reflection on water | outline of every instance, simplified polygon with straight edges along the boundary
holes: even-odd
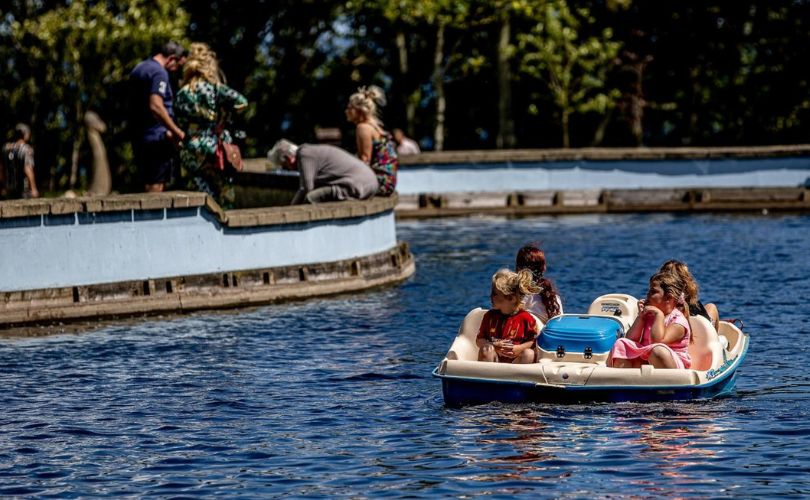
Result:
[[[102,325],[90,332],[31,338],[0,338],[0,405],[0,496],[156,496],[419,498],[479,496],[561,498],[762,497],[810,495],[810,375],[787,353],[804,353],[810,333],[806,292],[810,287],[810,217],[676,216],[663,214],[519,219],[485,218],[404,223],[399,236],[410,243],[417,260],[417,275],[401,286],[364,293],[238,311]],[[737,395],[716,401],[684,403],[569,405],[485,405],[458,409],[444,408],[439,381],[429,374],[445,354],[466,312],[488,303],[490,276],[500,267],[513,265],[514,250],[527,241],[541,241],[549,258],[549,273],[563,293],[566,311],[583,311],[594,297],[609,292],[643,293],[649,275],[668,257],[686,260],[699,279],[703,296],[718,304],[724,317],[743,317],[752,336],[750,353],[739,375]]]
[[[453,410],[454,416],[458,417],[459,441],[470,435],[470,426],[477,429],[474,442],[478,449],[476,453],[465,452],[462,457],[479,471],[465,479],[492,484],[513,483],[516,492],[524,490],[526,484],[545,483],[550,481],[567,482],[577,478],[592,478],[610,488],[624,489],[628,494],[659,496],[679,495],[699,485],[717,485],[719,478],[704,474],[701,470],[706,464],[721,461],[727,434],[737,429],[722,426],[723,415],[714,405],[705,403],[650,405],[624,403],[619,405],[601,404],[591,408],[585,407],[523,406],[494,404],[477,407],[474,414],[471,409]],[[600,491],[587,486],[583,491]]]

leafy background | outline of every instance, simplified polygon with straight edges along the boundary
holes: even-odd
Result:
[[[9,132],[18,120],[32,124],[37,155],[37,174],[44,189],[53,193],[86,185],[89,156],[81,118],[86,110],[94,110],[109,124],[105,137],[117,191],[137,190],[126,123],[129,101],[125,83],[132,66],[150,55],[154,45],[168,39],[208,42],[218,53],[229,84],[247,95],[252,105],[238,126],[244,129],[247,156],[262,156],[280,136],[303,142],[314,140],[317,127],[341,127],[345,146],[352,147],[352,130],[342,114],[348,97],[360,85],[376,84],[384,88],[389,99],[382,116],[387,128],[402,127],[428,150],[605,146],[719,146],[805,143],[808,139],[808,62],[810,2],[803,0],[771,2],[754,1],[526,0],[220,0],[212,2],[46,0],[5,0],[0,7],[0,125]]]

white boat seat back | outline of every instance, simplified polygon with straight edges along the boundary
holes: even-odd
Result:
[[[476,340],[483,317],[487,310],[482,308],[475,308],[468,313],[460,326],[458,333],[449,350],[446,356],[447,360],[458,360],[477,361],[479,348],[476,344]],[[537,324],[538,333],[542,329],[544,325],[536,316],[532,314]]]
[[[619,320],[624,327],[626,333],[635,320],[638,313],[638,299],[630,295],[626,294],[613,293],[603,295],[595,299],[588,308],[587,314],[592,315],[610,316]]]
[[[692,360],[691,369],[699,371],[705,371],[710,369],[719,367],[723,361],[723,348],[718,335],[716,331],[708,319],[699,315],[690,317],[689,321],[692,332],[692,340],[689,345],[688,350]]]
[[[451,360],[462,360],[473,361],[478,359],[478,348],[476,344],[476,338],[482,320],[486,310],[482,308],[475,308],[468,313],[462,322],[459,328],[458,333],[449,350],[446,357]]]

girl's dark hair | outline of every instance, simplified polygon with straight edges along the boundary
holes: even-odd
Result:
[[[538,244],[534,243],[529,243],[519,249],[516,256],[516,270],[519,271],[525,269],[532,272],[534,283],[541,288],[539,295],[548,313],[549,318],[560,314],[558,299],[558,294],[554,285],[549,279],[544,276],[546,269],[546,260],[544,252],[540,249]]]
[[[690,335],[690,344],[694,342],[694,336],[691,335],[692,328],[691,324],[688,299],[686,291],[688,285],[683,281],[679,275],[671,271],[658,271],[650,278],[649,283],[651,287],[656,282],[662,289],[664,295],[672,298],[676,301],[676,306],[684,315],[689,325]]]

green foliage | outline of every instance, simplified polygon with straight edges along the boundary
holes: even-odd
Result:
[[[810,73],[805,69],[810,50],[810,2],[765,3],[755,0],[728,2],[533,0],[220,0],[216,2],[123,0],[5,0],[0,8],[0,112],[6,132],[19,120],[32,123],[42,191],[68,185],[71,163],[88,164],[81,140],[81,114],[95,109],[110,126],[105,136],[117,189],[125,189],[131,177],[131,150],[124,130],[127,102],[122,86],[134,64],[150,55],[152,43],[172,38],[208,42],[218,54],[229,84],[247,95],[252,105],[244,115],[247,155],[261,155],[282,135],[301,142],[314,140],[314,127],[341,127],[346,148],[353,149],[352,127],[342,116],[347,97],[359,86],[373,83],[386,88],[388,103],[382,113],[386,126],[408,128],[417,139],[432,140],[440,112],[445,114],[446,149],[482,149],[496,146],[496,137],[512,119],[516,147],[556,147],[563,129],[563,144],[585,145],[601,130],[604,145],[716,145],[793,143],[806,142],[810,128]],[[438,106],[440,94],[446,96],[446,108]]]
[[[155,44],[171,39],[183,41],[188,18],[187,14],[170,1],[120,1],[92,2],[85,0],[73,0],[65,5],[44,11],[39,15],[13,21],[10,26],[12,41],[31,69],[12,93],[12,102],[30,101],[43,119],[45,133],[56,135],[60,147],[54,159],[58,186],[67,187],[71,157],[80,143],[84,112],[93,108],[105,120],[119,125],[126,112],[122,85],[134,65],[150,55]]]
[[[568,116],[592,112],[604,114],[614,106],[619,96],[618,90],[609,88],[607,84],[608,72],[614,65],[622,43],[613,40],[613,32],[609,27],[603,28],[597,35],[591,36],[584,34],[585,28],[596,24],[585,7],[573,12],[564,0],[550,0],[537,9],[537,21],[531,31],[518,36],[521,59],[520,68],[523,73],[546,84],[560,113],[560,120],[563,131],[563,146],[569,147]]]

